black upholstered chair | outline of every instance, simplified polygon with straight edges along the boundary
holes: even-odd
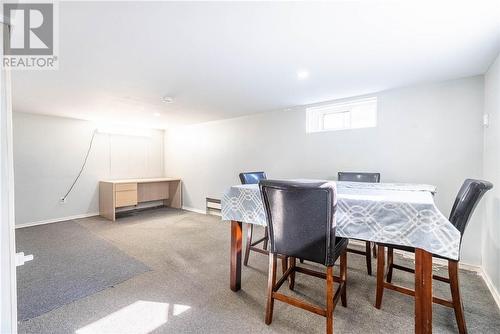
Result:
[[[494,186],[490,182],[471,179],[466,179],[459,191],[452,208],[449,220],[460,232],[462,237],[469,220],[473,213],[476,206],[484,194]],[[392,281],[393,269],[414,273],[414,269],[395,264],[393,253],[395,249],[414,253],[415,249],[411,247],[398,246],[389,244],[382,244],[378,243],[377,278],[376,303],[376,308],[380,309],[383,295],[384,287],[393,290],[412,296],[415,295],[414,291],[391,283]],[[467,332],[460,292],[458,273],[458,269],[459,261],[442,257],[434,254],[433,257],[444,259],[448,261],[448,277],[442,277],[437,275],[433,275],[433,279],[441,281],[450,284],[452,301],[446,300],[437,297],[433,297],[433,302],[445,306],[453,308],[455,313],[459,333],[463,334]],[[388,247],[387,268],[387,276],[384,282],[384,273],[385,247]]]
[[[346,252],[348,239],[339,238],[335,237],[335,224],[336,194],[334,186],[327,182],[306,183],[302,182],[262,180],[259,184],[268,223],[270,244],[269,259],[269,270],[266,315],[265,322],[269,325],[272,321],[274,303],[275,299],[326,317],[326,333],[333,333],[333,311],[340,295],[343,306],[347,306],[346,293],[346,277],[347,259]],[[326,308],[320,307],[294,297],[287,296],[278,292],[285,281],[289,278],[289,289],[294,290],[296,272],[302,273],[326,279]],[[289,259],[289,265],[282,277],[276,283],[276,266],[278,254]],[[296,265],[296,258],[303,259],[326,266],[326,273],[313,270]],[[340,256],[340,277],[333,277],[333,265]],[[333,282],[339,282],[339,286],[334,295]]]
[[[244,172],[239,174],[239,179],[240,177],[241,184],[258,184],[260,180],[267,179],[265,172],[260,171],[262,172]]]
[[[338,181],[362,182],[379,183],[380,181],[380,173],[371,173],[349,172],[338,172]],[[353,253],[365,256],[368,275],[372,275],[372,262],[371,260],[372,256],[371,252],[373,246],[373,256],[376,257],[376,246],[367,240],[365,243],[365,250],[363,251],[349,248],[347,251]]]
[[[376,173],[354,172],[338,172],[338,179],[339,181],[360,182],[375,183],[379,183],[380,181],[380,173]]]
[[[244,260],[244,265],[248,266],[250,251],[254,251],[268,255],[267,249],[268,243],[268,227],[265,228],[264,237],[261,238],[253,242],[252,239],[253,238],[254,224],[247,224],[247,234],[245,251]],[[265,172],[246,172],[238,174],[242,184],[258,184],[260,180],[265,180],[266,176]],[[261,243],[263,244],[261,249],[256,246]]]

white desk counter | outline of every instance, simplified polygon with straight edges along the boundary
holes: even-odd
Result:
[[[181,209],[182,205],[181,180],[178,178],[167,178],[124,179],[114,180],[106,180],[100,181],[99,192],[99,206],[100,216],[104,217],[113,221],[116,221],[116,209],[122,207],[133,206],[139,203],[154,201],[163,200],[165,206]]]

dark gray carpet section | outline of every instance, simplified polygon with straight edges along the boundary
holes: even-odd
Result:
[[[33,254],[35,259],[17,268],[18,314],[18,320],[24,320],[33,318],[79,299],[90,295],[150,270],[145,264],[129,256],[107,241],[92,233],[74,221],[37,226],[16,230],[16,247],[18,252],[22,251],[26,254]]]

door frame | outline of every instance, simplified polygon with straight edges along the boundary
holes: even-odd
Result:
[[[0,69],[0,185],[0,297],[0,333],[17,333],[17,302],[16,269],[15,237],[14,194],[13,151],[12,121],[11,84],[10,71]],[[0,21],[0,30],[3,35],[3,29],[10,29],[10,25],[1,16]],[[1,43],[0,50],[3,48],[3,43]]]

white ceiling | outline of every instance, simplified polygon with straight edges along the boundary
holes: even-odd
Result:
[[[16,71],[13,75],[13,110],[18,111],[65,116],[94,120],[115,121],[162,128],[174,125],[214,120],[369,93],[417,83],[451,79],[484,73],[500,50],[500,6],[497,1],[429,2],[415,1],[411,3],[393,2],[339,2],[321,3],[301,2],[203,3],[173,2],[60,2],[60,65],[58,71]],[[306,69],[310,74],[307,79],[299,80],[296,73]],[[160,98],[165,95],[176,98],[173,104],[162,103]]]

